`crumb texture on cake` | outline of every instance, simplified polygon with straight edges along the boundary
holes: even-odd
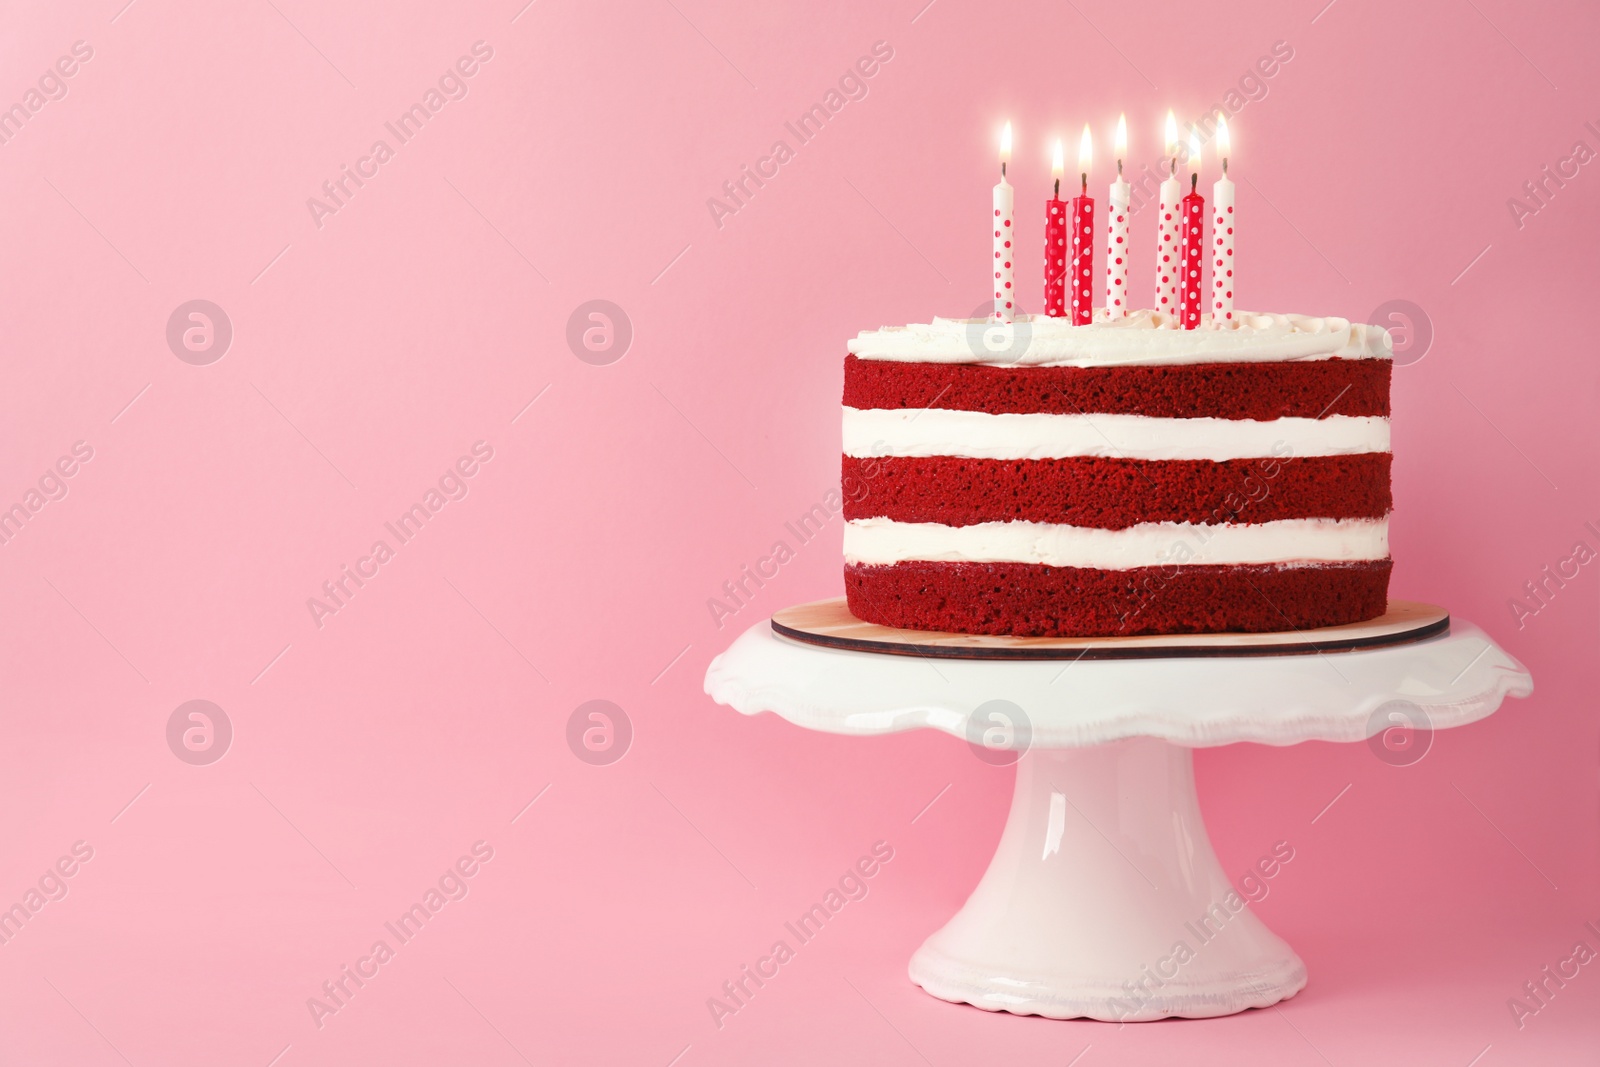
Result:
[[[1027,368],[958,363],[913,363],[872,360],[846,356],[843,405],[856,409],[938,409],[994,413],[1124,414],[1171,418],[1273,419],[1295,417],[1316,419],[1329,415],[1389,417],[1391,361],[1340,359],[1262,363],[1208,363],[1174,367],[1143,365]]]
[[[1035,460],[994,460],[949,456],[913,457],[842,457],[845,520],[883,518],[900,522],[961,526],[987,522],[1024,521],[1121,530],[1145,522],[1210,524],[1308,518],[1383,518],[1391,509],[1389,453],[1369,453],[1288,459],[1182,460],[1147,462],[1104,456]]]
[[[847,603],[852,614],[866,621],[898,628],[978,634],[1050,637],[1225,632],[1273,632],[1352,623],[1378,617],[1387,610],[1387,584],[1392,564],[1387,559],[1345,564],[1156,567],[1115,570],[1055,567],[1014,563],[946,563],[913,561],[887,566],[845,565]]]

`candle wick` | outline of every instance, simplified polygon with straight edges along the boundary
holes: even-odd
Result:
[[[1059,200],[1060,184],[1060,179],[1056,178],[1054,181],[1054,193],[1055,199]]]
[[[1117,161],[1117,172],[1119,180],[1123,177],[1123,161],[1119,158]]]
[[[1198,175],[1197,173],[1191,173],[1191,194],[1195,193],[1197,189]]]
[[[1086,196],[1087,194],[1087,175],[1086,172],[1081,174],[1081,186],[1082,194]]]
[[[1222,171],[1224,176],[1226,176],[1228,172],[1228,158],[1223,156],[1222,161]]]
[[[1170,165],[1170,176],[1175,177],[1177,162],[1177,158],[1175,155],[1171,158]]]
[[[1007,165],[1003,160],[1000,165],[1002,179],[1006,178]]]

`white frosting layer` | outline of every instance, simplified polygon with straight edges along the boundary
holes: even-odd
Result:
[[[865,331],[849,342],[848,351],[863,359],[909,362],[976,363],[1006,366],[1102,366],[1128,364],[1183,364],[1339,358],[1392,358],[1392,343],[1385,329],[1340,318],[1237,312],[1232,323],[1215,324],[1205,315],[1198,330],[1177,329],[1175,317],[1148,310],[1136,311],[1121,319],[1112,319],[1100,308],[1089,325],[1073,327],[1068,319],[1026,315],[1010,325],[997,325],[981,320],[935,318],[932,323]]]
[[[1387,519],[1293,519],[1254,524],[1145,523],[1119,530],[1019,521],[983,523],[959,527],[933,523],[907,523],[877,518],[847,521],[842,541],[846,563],[883,565],[909,561],[960,562],[1009,562],[1114,570],[1169,564],[1292,564],[1382,560],[1388,556]]]
[[[1145,460],[1196,459],[1219,461],[1244,458],[1338,455],[1389,451],[1390,421],[1384,417],[1329,416],[1321,419],[1289,418],[1262,421],[1207,418],[1159,418],[1122,414],[999,414],[941,409],[859,409],[843,408],[843,452],[851,456],[950,456],[999,460],[1107,456]]]

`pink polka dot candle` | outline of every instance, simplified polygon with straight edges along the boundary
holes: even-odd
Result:
[[[1095,201],[1087,195],[1087,183],[1092,154],[1092,141],[1089,126],[1085,125],[1080,142],[1079,164],[1081,194],[1072,200],[1073,221],[1070,245],[1072,253],[1069,273],[1071,313],[1073,325],[1090,325],[1093,317],[1093,267],[1096,227],[1095,218]]]
[[[1230,135],[1225,117],[1218,115],[1217,145],[1221,158],[1222,176],[1214,183],[1212,201],[1214,214],[1212,250],[1213,254],[1212,320],[1219,325],[1231,324],[1234,320],[1234,268],[1235,186],[1228,176],[1229,158],[1231,147]]]
[[[1053,150],[1052,175],[1054,183],[1054,195],[1046,204],[1045,281],[1045,314],[1049,317],[1065,317],[1068,206],[1060,198],[1060,183],[1064,167],[1062,144],[1058,139]]]
[[[1012,249],[1014,236],[1014,191],[1007,179],[1006,172],[1012,150],[1012,128],[1009,120],[1002,131],[999,157],[1001,172],[1000,182],[993,189],[994,273],[994,322],[1009,323],[1013,321],[1015,293]]]
[[[1108,223],[1106,257],[1106,287],[1105,306],[1109,319],[1119,319],[1127,316],[1129,303],[1127,287],[1128,278],[1127,259],[1131,192],[1131,186],[1122,178],[1122,169],[1127,147],[1127,132],[1125,115],[1118,122],[1115,149],[1118,176],[1110,185],[1108,201]]]
[[[1159,186],[1155,297],[1153,307],[1167,322],[1174,321],[1178,308],[1178,283],[1181,227],[1180,204],[1181,188],[1175,174],[1178,148],[1176,122],[1173,114],[1170,110],[1166,122],[1166,140],[1167,156],[1171,161],[1169,177]]]
[[[1189,166],[1191,170],[1191,192],[1182,199],[1181,214],[1183,222],[1182,255],[1180,282],[1180,311],[1182,328],[1189,331],[1198,328],[1204,305],[1203,269],[1205,260],[1204,234],[1206,215],[1205,200],[1197,192],[1200,152],[1198,134],[1191,129]]]

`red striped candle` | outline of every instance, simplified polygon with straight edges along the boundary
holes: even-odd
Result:
[[[1058,140],[1054,148],[1053,165],[1054,195],[1046,204],[1045,289],[1045,314],[1049,317],[1065,317],[1067,217],[1067,205],[1058,196],[1063,167],[1062,143]]]
[[[1180,311],[1182,328],[1192,330],[1199,326],[1203,301],[1203,286],[1202,282],[1204,247],[1205,199],[1197,193],[1200,148],[1197,135],[1192,132],[1190,146],[1191,192],[1183,198],[1181,205],[1183,228],[1180,286]]]
[[[1085,194],[1072,199],[1073,220],[1072,259],[1069,276],[1072,287],[1072,319],[1074,326],[1091,324],[1093,313],[1093,258],[1095,223],[1095,201]]]
[[[1069,276],[1071,287],[1072,320],[1074,325],[1089,325],[1093,320],[1093,265],[1095,238],[1095,201],[1086,194],[1092,146],[1089,128],[1086,124],[1080,144],[1081,195],[1072,199],[1073,215],[1071,245],[1072,252]]]

